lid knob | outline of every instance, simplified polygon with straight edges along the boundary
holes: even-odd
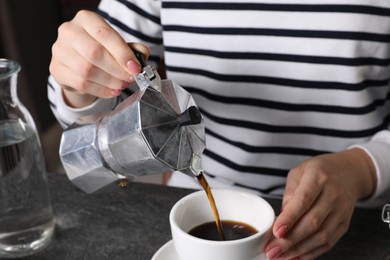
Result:
[[[179,125],[182,126],[197,124],[201,123],[202,116],[199,110],[196,106],[191,106],[185,111],[181,114],[179,115],[178,120]]]

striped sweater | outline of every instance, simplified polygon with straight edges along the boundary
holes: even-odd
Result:
[[[206,130],[206,148],[203,158],[206,173],[214,186],[233,185],[258,191],[264,195],[278,196],[282,195],[288,171],[306,159],[321,154],[340,151],[358,145],[374,159],[378,180],[375,194],[360,205],[369,206],[379,206],[390,200],[390,75],[390,0],[291,0],[268,1],[258,0],[247,2],[235,0],[190,0],[102,0],[98,12],[129,42],[143,42],[151,47],[150,63],[157,65],[163,59],[166,67],[167,77],[185,88],[192,94],[204,117]],[[49,77],[49,98],[54,114],[64,126],[82,115],[112,108],[119,100],[99,100],[89,107],[82,109],[71,109],[64,104],[57,84]],[[185,185],[187,175],[175,174],[171,181],[172,185]]]

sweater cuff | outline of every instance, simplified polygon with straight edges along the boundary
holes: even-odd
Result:
[[[377,179],[375,192],[368,198],[357,202],[357,206],[371,208],[381,207],[389,201],[390,197],[390,162],[389,158],[390,152],[390,146],[388,143],[377,141],[372,141],[367,143],[359,145],[355,145],[349,148],[359,148],[365,151],[369,155],[373,162],[375,167]]]
[[[74,108],[69,106],[65,103],[62,90],[58,83],[53,80],[52,79],[51,83],[54,88],[57,88],[55,92],[56,98],[55,96],[57,112],[61,114],[61,118],[69,125],[75,122],[78,118],[89,115],[99,114],[106,111],[114,108],[117,104],[117,97],[106,99],[99,98],[94,102],[86,107],[80,108]]]

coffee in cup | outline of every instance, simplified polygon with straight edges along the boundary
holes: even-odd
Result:
[[[259,231],[247,223],[239,222],[240,221],[221,220],[221,224],[224,234],[224,240],[232,240],[241,239],[255,234]],[[188,232],[191,235],[198,238],[209,240],[219,241],[221,240],[218,231],[215,221],[211,221],[213,222],[208,222],[195,227]]]
[[[214,197],[222,224],[226,237],[228,227],[238,225],[246,226],[242,229],[247,229],[251,230],[248,235],[231,239],[219,240],[214,229],[213,237],[209,234],[201,238],[193,234],[194,230],[200,229],[201,233],[210,231],[212,224],[215,229],[215,220],[206,193],[202,190],[193,193],[179,200],[173,207],[170,213],[170,221],[174,247],[180,259],[189,260],[259,260],[266,259],[264,252],[264,247],[271,237],[272,231],[272,227],[275,217],[274,211],[268,202],[256,194],[245,191],[229,189],[213,189],[212,193]]]

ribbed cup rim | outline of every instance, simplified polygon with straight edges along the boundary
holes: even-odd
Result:
[[[14,74],[20,71],[20,64],[13,60],[7,59],[2,58],[1,60],[0,58],[0,79],[10,77],[10,75]]]

